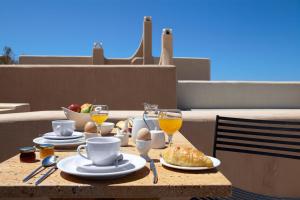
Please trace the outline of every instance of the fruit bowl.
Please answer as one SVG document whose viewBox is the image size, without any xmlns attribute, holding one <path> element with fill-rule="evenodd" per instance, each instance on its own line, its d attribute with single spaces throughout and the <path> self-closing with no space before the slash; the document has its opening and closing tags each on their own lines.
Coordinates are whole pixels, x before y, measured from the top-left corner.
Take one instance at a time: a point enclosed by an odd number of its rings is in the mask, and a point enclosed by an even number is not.
<svg viewBox="0 0 300 200">
<path fill-rule="evenodd" d="M 63 109 L 65 116 L 66 114 L 67 119 L 72 120 L 74 120 L 76 123 L 76 130 L 83 131 L 84 129 L 84 125 L 89 121 L 91 121 L 90 114 L 88 113 L 81 113 L 75 112 L 67 108 L 63 107 L 62 106 L 62 111 Z"/>
<path fill-rule="evenodd" d="M 88 113 L 81 113 L 75 112 L 67 108 L 63 107 L 62 108 L 68 120 L 74 120 L 76 123 L 76 130 L 81 131 L 85 130 L 84 129 L 85 124 L 89 121 L 91 121 L 90 114 Z M 106 134 L 111 132 L 111 131 L 114 127 L 114 123 L 110 122 L 104 122 L 101 126 L 101 133 L 105 135 Z"/>
</svg>

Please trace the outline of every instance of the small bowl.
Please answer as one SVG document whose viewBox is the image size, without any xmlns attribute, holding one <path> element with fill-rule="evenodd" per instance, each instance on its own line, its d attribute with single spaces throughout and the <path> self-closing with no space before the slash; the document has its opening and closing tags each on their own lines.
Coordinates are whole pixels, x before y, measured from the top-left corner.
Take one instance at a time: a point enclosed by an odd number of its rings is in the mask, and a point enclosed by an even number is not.
<svg viewBox="0 0 300 200">
<path fill-rule="evenodd" d="M 110 133 L 111 133 L 112 129 L 114 128 L 115 124 L 111 122 L 103 122 L 101 126 L 101 135 L 106 135 Z"/>
<path fill-rule="evenodd" d="M 75 123 L 76 130 L 81 131 L 85 130 L 84 129 L 85 124 L 90 121 L 91 121 L 91 118 L 89 113 L 82 113 L 74 112 L 74 111 L 67 109 L 69 108 L 62 107 L 62 111 L 63 109 L 65 116 L 66 114 L 67 119 L 72 120 L 73 120 L 77 123 Z M 104 135 L 110 133 L 114 127 L 115 124 L 111 122 L 103 122 L 103 124 L 101 126 L 101 133 Z"/>
</svg>

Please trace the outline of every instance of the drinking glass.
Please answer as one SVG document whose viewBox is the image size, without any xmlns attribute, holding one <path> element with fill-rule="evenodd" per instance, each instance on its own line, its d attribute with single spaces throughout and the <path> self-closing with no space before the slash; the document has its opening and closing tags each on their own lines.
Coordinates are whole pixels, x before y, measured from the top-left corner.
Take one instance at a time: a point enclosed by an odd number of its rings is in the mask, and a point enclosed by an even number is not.
<svg viewBox="0 0 300 200">
<path fill-rule="evenodd" d="M 168 143 L 170 147 L 172 143 L 172 138 L 175 133 L 181 128 L 182 124 L 182 114 L 180 110 L 176 109 L 164 109 L 160 110 L 158 118 L 160 128 L 168 135 Z"/>
<path fill-rule="evenodd" d="M 150 131 L 152 129 L 157 130 L 158 128 L 158 124 L 154 122 L 156 122 L 157 121 L 158 117 L 159 110 L 158 109 L 158 105 L 154 104 L 144 103 L 144 109 L 143 118 L 144 122 Z M 152 124 L 147 124 L 150 122 L 152 122 Z M 153 120 L 148 120 L 151 119 Z M 155 120 L 156 118 L 156 121 Z"/>
<path fill-rule="evenodd" d="M 90 113 L 92 121 L 94 122 L 97 128 L 97 134 L 98 132 L 101 136 L 101 126 L 103 122 L 107 120 L 109 111 L 109 109 L 107 105 L 93 105 Z"/>
</svg>

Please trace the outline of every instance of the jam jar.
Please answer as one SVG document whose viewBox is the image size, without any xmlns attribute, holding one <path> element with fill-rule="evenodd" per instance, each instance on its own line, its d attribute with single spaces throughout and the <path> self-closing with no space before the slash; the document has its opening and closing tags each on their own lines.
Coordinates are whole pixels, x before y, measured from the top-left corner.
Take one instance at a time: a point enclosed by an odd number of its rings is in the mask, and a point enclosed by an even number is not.
<svg viewBox="0 0 300 200">
<path fill-rule="evenodd" d="M 29 146 L 31 147 L 23 147 L 19 148 L 20 154 L 20 161 L 23 162 L 34 162 L 36 159 L 36 153 L 35 155 L 36 148 L 34 147 Z"/>
<path fill-rule="evenodd" d="M 40 146 L 39 144 L 40 155 L 40 159 L 45 159 L 43 158 L 47 157 L 51 155 L 54 155 L 54 145 L 50 144 L 41 144 Z"/>
</svg>

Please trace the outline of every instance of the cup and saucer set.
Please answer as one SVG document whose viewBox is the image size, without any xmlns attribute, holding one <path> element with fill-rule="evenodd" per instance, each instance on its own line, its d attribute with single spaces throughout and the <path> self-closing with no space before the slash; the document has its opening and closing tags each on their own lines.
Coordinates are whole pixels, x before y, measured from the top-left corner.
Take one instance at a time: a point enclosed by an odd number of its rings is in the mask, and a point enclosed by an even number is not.
<svg viewBox="0 0 300 200">
<path fill-rule="evenodd" d="M 77 146 L 85 143 L 84 134 L 80 132 L 75 131 L 75 121 L 71 120 L 54 120 L 56 121 L 52 121 L 52 126 L 53 130 L 54 131 L 43 134 L 42 137 L 35 138 L 33 141 L 34 143 L 39 145 L 42 144 L 51 144 L 55 146 L 56 147 L 64 147 Z"/>
<path fill-rule="evenodd" d="M 141 157 L 137 155 L 130 154 L 124 153 L 120 153 L 120 149 L 121 143 L 120 139 L 115 137 L 94 137 L 86 140 L 86 144 L 78 146 L 77 151 L 77 155 L 71 156 L 63 159 L 56 165 L 62 172 L 73 175 L 85 178 L 106 179 L 112 179 L 122 177 L 129 174 L 139 170 L 143 168 L 146 164 L 146 160 Z M 87 153 L 83 153 L 84 149 Z"/>
</svg>

